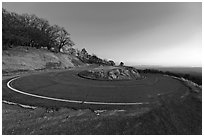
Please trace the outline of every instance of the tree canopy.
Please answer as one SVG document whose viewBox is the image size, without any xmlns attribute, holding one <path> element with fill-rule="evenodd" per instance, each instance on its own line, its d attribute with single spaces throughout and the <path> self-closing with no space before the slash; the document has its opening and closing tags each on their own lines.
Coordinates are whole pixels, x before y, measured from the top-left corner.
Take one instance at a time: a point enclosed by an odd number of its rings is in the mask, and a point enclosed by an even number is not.
<svg viewBox="0 0 204 137">
<path fill-rule="evenodd" d="M 35 15 L 30 15 L 26 14 L 20 15 L 17 14 L 12 12 L 8 12 L 6 9 L 2 9 L 2 35 L 3 49 L 7 49 L 8 47 L 17 46 L 29 46 L 39 48 L 43 47 L 47 47 L 49 49 L 54 48 L 58 53 L 62 47 L 66 45 L 72 47 L 75 43 L 71 40 L 70 35 L 64 28 L 57 25 L 50 25 L 48 21 L 42 18 L 40 18 Z"/>
</svg>

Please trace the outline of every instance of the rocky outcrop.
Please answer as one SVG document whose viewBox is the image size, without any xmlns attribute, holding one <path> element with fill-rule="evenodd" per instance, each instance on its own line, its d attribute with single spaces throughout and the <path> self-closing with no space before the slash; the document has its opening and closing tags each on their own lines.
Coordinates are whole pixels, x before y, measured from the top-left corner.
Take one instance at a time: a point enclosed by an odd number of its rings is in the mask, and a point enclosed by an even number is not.
<svg viewBox="0 0 204 137">
<path fill-rule="evenodd" d="M 124 80 L 139 79 L 141 78 L 140 74 L 138 72 L 135 68 L 129 67 L 115 67 L 111 68 L 107 69 L 108 68 L 102 69 L 104 68 L 90 70 L 81 72 L 80 71 L 79 76 L 80 76 L 91 79 L 104 80 Z"/>
<path fill-rule="evenodd" d="M 108 78 L 108 79 L 112 80 L 119 79 L 117 80 L 124 79 L 137 79 L 141 78 L 141 77 L 137 70 L 135 69 L 124 68 L 126 67 L 122 68 L 119 68 L 113 69 L 109 71 L 107 76 Z"/>
</svg>

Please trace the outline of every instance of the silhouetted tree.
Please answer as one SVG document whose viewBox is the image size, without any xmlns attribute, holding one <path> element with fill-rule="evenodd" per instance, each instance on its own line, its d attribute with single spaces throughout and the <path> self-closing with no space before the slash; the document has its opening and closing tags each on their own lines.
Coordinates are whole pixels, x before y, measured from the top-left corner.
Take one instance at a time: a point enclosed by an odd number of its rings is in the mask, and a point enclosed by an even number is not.
<svg viewBox="0 0 204 137">
<path fill-rule="evenodd" d="M 84 47 L 81 51 L 81 54 L 84 55 L 88 55 L 88 53 Z"/>
<path fill-rule="evenodd" d="M 75 44 L 71 41 L 70 36 L 70 34 L 62 27 L 58 27 L 58 31 L 56 35 L 59 36 L 55 39 L 57 40 L 57 45 L 56 43 L 59 53 L 60 51 L 60 49 L 64 46 L 66 45 L 71 47 Z"/>
<path fill-rule="evenodd" d="M 115 65 L 114 61 L 110 60 L 108 61 L 111 66 L 114 66 Z"/>
<path fill-rule="evenodd" d="M 124 63 L 122 62 L 120 62 L 120 66 L 124 66 Z"/>
</svg>

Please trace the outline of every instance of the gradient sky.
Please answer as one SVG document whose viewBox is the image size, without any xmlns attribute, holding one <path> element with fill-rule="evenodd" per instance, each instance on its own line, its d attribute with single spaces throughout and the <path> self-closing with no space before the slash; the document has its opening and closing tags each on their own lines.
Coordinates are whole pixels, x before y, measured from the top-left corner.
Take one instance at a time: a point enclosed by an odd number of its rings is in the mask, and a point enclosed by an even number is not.
<svg viewBox="0 0 204 137">
<path fill-rule="evenodd" d="M 102 58 L 111 59 L 117 62 L 123 61 L 127 65 L 151 65 L 174 66 L 201 66 L 202 62 L 202 3 L 177 3 L 141 3 L 137 2 L 133 3 L 30 3 L 17 3 L 11 2 L 9 3 L 3 3 L 2 6 L 9 11 L 15 12 L 20 14 L 24 13 L 33 14 L 46 19 L 50 22 L 51 25 L 57 24 L 57 25 L 65 27 L 66 29 L 71 35 L 72 40 L 76 43 L 75 47 L 81 49 L 85 47 L 90 54 L 93 53 Z"/>
</svg>

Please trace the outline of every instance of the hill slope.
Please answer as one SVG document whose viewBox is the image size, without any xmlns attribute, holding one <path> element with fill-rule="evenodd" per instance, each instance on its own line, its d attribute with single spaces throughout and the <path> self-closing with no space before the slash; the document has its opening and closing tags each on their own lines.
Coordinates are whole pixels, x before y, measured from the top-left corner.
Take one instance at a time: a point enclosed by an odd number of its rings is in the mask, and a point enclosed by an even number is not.
<svg viewBox="0 0 204 137">
<path fill-rule="evenodd" d="M 60 53 L 54 53 L 44 49 L 38 49 L 30 47 L 24 47 L 20 46 L 7 50 L 3 50 L 2 57 L 2 68 L 3 74 L 11 72 L 24 71 L 34 70 L 51 69 L 57 69 L 55 68 L 62 69 L 71 68 L 76 66 L 83 65 L 85 65 L 76 57 L 71 55 Z"/>
</svg>

